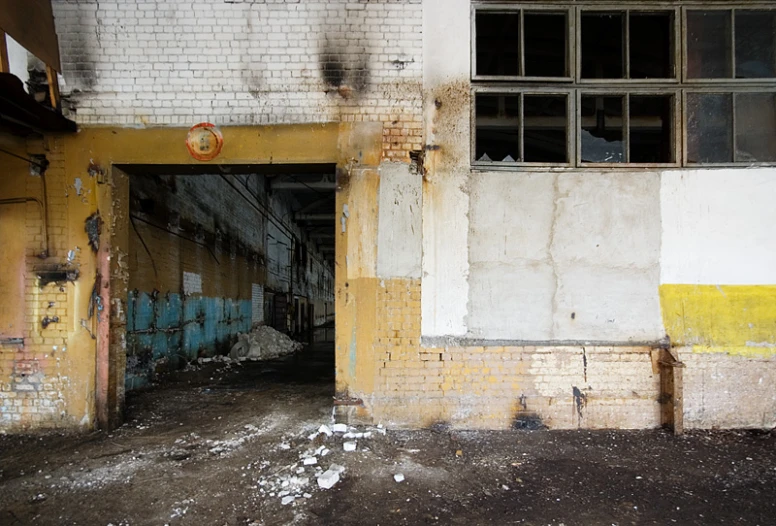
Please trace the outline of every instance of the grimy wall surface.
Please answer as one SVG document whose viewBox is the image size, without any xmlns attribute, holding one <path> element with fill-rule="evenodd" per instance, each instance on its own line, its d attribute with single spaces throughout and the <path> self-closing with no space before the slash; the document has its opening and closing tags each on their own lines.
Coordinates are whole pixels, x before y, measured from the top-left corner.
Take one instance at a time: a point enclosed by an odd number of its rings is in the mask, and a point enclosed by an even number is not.
<svg viewBox="0 0 776 526">
<path fill-rule="evenodd" d="M 421 0 L 380 0 L 374 1 L 220 0 L 196 3 L 186 0 L 136 0 L 107 2 L 103 0 L 54 0 L 53 5 L 63 58 L 63 72 L 77 122 L 84 124 L 149 125 L 187 126 L 207 120 L 219 125 L 246 125 L 374 121 L 383 123 L 386 157 L 407 160 L 408 150 L 419 149 L 422 125 L 420 116 L 422 17 Z"/>
<path fill-rule="evenodd" d="M 227 353 L 239 334 L 248 332 L 254 323 L 267 323 L 282 331 L 288 328 L 287 319 L 275 320 L 272 298 L 290 294 L 293 283 L 293 296 L 303 309 L 313 304 L 318 324 L 325 323 L 325 312 L 333 312 L 333 273 L 315 246 L 291 220 L 293 213 L 289 197 L 279 193 L 267 196 L 264 175 L 255 174 L 156 175 L 139 168 L 130 177 L 129 291 L 127 301 L 127 389 L 148 385 L 156 373 L 180 367 L 199 357 Z M 308 257 L 303 261 L 290 254 L 304 244 Z M 271 217 L 265 209 L 275 209 Z"/>
<path fill-rule="evenodd" d="M 0 283 L 0 430 L 11 429 L 65 427 L 79 425 L 91 389 L 77 352 L 72 352 L 68 333 L 76 321 L 73 310 L 73 285 L 66 281 L 51 281 L 52 271 L 62 271 L 59 277 L 75 270 L 83 254 L 70 251 L 67 245 L 68 219 L 68 201 L 76 197 L 77 192 L 67 184 L 64 174 L 64 158 L 61 139 L 26 140 L 0 133 L 0 147 L 24 158 L 44 154 L 50 163 L 44 178 L 31 172 L 29 163 L 4 155 L 0 183 L 0 259 L 4 275 Z"/>
<path fill-rule="evenodd" d="M 291 2 L 119 2 L 55 1 L 70 110 L 86 131 L 66 143 L 62 188 L 68 188 L 88 170 L 90 158 L 106 166 L 113 162 L 191 163 L 180 142 L 189 126 L 206 119 L 223 127 L 226 141 L 221 162 L 336 162 L 338 172 L 336 266 L 336 385 L 340 415 L 400 426 L 420 426 L 442 422 L 469 428 L 549 427 L 652 428 L 661 423 L 660 380 L 652 351 L 667 344 L 684 365 L 684 414 L 687 427 L 766 427 L 776 425 L 773 246 L 768 242 L 774 170 L 495 172 L 470 168 L 470 0 Z M 84 364 L 69 371 L 74 386 L 62 391 L 63 421 L 88 424 L 119 407 L 123 393 L 115 380 L 125 369 L 114 350 L 107 356 L 77 321 L 87 319 L 88 299 L 101 258 L 82 249 L 84 282 L 74 287 L 68 345 Z M 111 211 L 106 222 L 119 247 L 113 256 L 110 305 L 113 348 L 122 349 L 122 242 L 122 176 L 110 172 L 112 185 L 95 186 L 100 199 L 70 194 L 67 211 L 69 234 L 81 241 L 84 220 L 97 209 Z M 309 123 L 301 126 L 272 126 L 279 123 Z"/>
</svg>

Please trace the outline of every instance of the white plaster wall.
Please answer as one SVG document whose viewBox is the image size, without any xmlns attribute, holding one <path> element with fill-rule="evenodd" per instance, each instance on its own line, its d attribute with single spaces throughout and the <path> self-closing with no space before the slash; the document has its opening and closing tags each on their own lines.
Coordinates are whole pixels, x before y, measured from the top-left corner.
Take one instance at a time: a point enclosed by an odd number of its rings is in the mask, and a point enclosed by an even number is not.
<svg viewBox="0 0 776 526">
<path fill-rule="evenodd" d="M 429 336 L 462 335 L 466 334 L 466 324 L 468 289 L 468 217 L 469 199 L 466 190 L 469 174 L 469 105 L 468 96 L 470 72 L 470 10 L 470 0 L 423 0 L 423 88 L 425 137 L 430 149 L 427 158 L 427 173 L 423 194 L 422 335 Z"/>
<path fill-rule="evenodd" d="M 556 285 L 556 279 L 550 254 L 555 207 L 555 190 L 556 176 L 552 174 L 537 174 L 494 172 L 473 174 L 470 188 L 470 242 L 469 246 L 470 278 L 468 330 L 469 336 L 488 339 L 550 340 L 553 332 L 553 301 Z"/>
<path fill-rule="evenodd" d="M 674 284 L 718 284 L 741 285 L 776 284 L 776 251 L 774 247 L 774 226 L 776 222 L 776 168 L 733 169 L 669 171 L 662 174 L 661 195 L 662 234 L 661 283 Z"/>
<path fill-rule="evenodd" d="M 541 341 L 584 340 L 618 342 L 658 340 L 664 336 L 658 294 L 659 280 L 660 226 L 659 205 L 660 175 L 648 172 L 568 173 L 527 173 L 492 172 L 473 174 L 471 183 L 470 242 L 469 246 L 470 280 L 468 335 L 474 338 Z"/>
<path fill-rule="evenodd" d="M 382 163 L 379 169 L 380 177 L 378 215 L 377 275 L 381 278 L 410 278 L 417 279 L 421 277 L 422 231 L 422 212 L 421 208 L 422 176 L 408 167 L 406 163 Z"/>
</svg>

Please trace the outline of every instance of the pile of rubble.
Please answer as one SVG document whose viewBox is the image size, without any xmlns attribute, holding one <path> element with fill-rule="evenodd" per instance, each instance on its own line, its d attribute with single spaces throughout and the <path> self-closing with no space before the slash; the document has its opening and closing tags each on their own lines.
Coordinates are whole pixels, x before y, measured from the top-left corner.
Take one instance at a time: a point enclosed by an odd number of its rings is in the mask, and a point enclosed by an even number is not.
<svg viewBox="0 0 776 526">
<path fill-rule="evenodd" d="M 327 463 L 327 456 L 333 451 L 329 448 L 341 448 L 346 452 L 358 451 L 358 439 L 369 439 L 376 433 L 385 434 L 386 430 L 381 425 L 362 432 L 345 424 L 335 424 L 331 426 L 322 425 L 313 433 L 306 437 L 314 445 L 298 447 L 298 460 L 277 470 L 273 473 L 259 478 L 256 487 L 261 495 L 281 499 L 282 506 L 292 504 L 298 499 L 310 499 L 315 487 L 326 490 L 336 486 L 347 467 L 331 462 Z M 293 447 L 285 440 L 277 446 L 282 450 L 289 450 Z M 401 474 L 401 479 L 394 477 L 397 483 L 404 479 Z"/>
<path fill-rule="evenodd" d="M 269 360 L 295 353 L 303 348 L 303 344 L 295 341 L 286 335 L 268 326 L 258 326 L 249 333 L 245 334 L 239 334 L 237 343 L 232 347 L 229 357 L 233 360 Z"/>
</svg>

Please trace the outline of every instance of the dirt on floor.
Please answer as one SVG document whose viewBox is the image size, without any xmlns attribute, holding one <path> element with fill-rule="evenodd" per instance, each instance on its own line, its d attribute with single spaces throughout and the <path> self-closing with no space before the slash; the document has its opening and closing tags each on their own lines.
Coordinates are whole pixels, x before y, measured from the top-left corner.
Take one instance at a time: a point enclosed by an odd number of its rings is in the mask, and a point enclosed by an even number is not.
<svg viewBox="0 0 776 526">
<path fill-rule="evenodd" d="M 476 432 L 438 428 L 416 431 L 394 431 L 371 425 L 347 429 L 348 435 L 334 431 L 332 418 L 333 349 L 320 347 L 273 363 L 211 364 L 167 378 L 162 385 L 127 397 L 127 424 L 113 432 L 75 435 L 0 436 L 0 525 L 302 525 L 395 525 L 400 524 L 495 525 L 776 524 L 776 434 L 769 432 L 694 432 L 678 438 L 660 430 L 632 432 L 546 431 Z M 318 477 L 340 479 L 329 489 L 319 488 Z M 344 451 L 344 443 L 355 443 L 356 451 Z"/>
</svg>

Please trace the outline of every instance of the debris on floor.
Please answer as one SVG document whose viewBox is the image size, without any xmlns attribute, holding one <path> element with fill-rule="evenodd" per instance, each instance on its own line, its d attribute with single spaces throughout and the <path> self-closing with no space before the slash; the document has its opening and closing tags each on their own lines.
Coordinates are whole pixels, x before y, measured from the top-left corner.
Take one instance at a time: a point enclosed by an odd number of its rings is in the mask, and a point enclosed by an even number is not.
<svg viewBox="0 0 776 526">
<path fill-rule="evenodd" d="M 261 325 L 256 327 L 249 333 L 238 335 L 238 340 L 231 349 L 229 357 L 233 360 L 269 360 L 274 359 L 300 351 L 304 345 L 295 341 L 286 335 L 268 326 Z"/>
<path fill-rule="evenodd" d="M 223 524 L 266 526 L 465 524 L 568 524 L 772 524 L 776 511 L 776 433 L 747 431 L 691 432 L 680 438 L 661 431 L 540 431 L 386 430 L 381 426 L 334 423 L 332 408 L 334 347 L 271 363 L 278 372 L 268 376 L 266 362 L 235 362 L 221 380 L 211 380 L 227 365 L 213 363 L 173 376 L 174 381 L 128 397 L 128 423 L 116 430 L 82 435 L 0 436 L 0 524 L 86 524 L 126 526 L 146 524 Z M 344 452 L 344 443 L 358 441 L 356 453 Z"/>
</svg>

